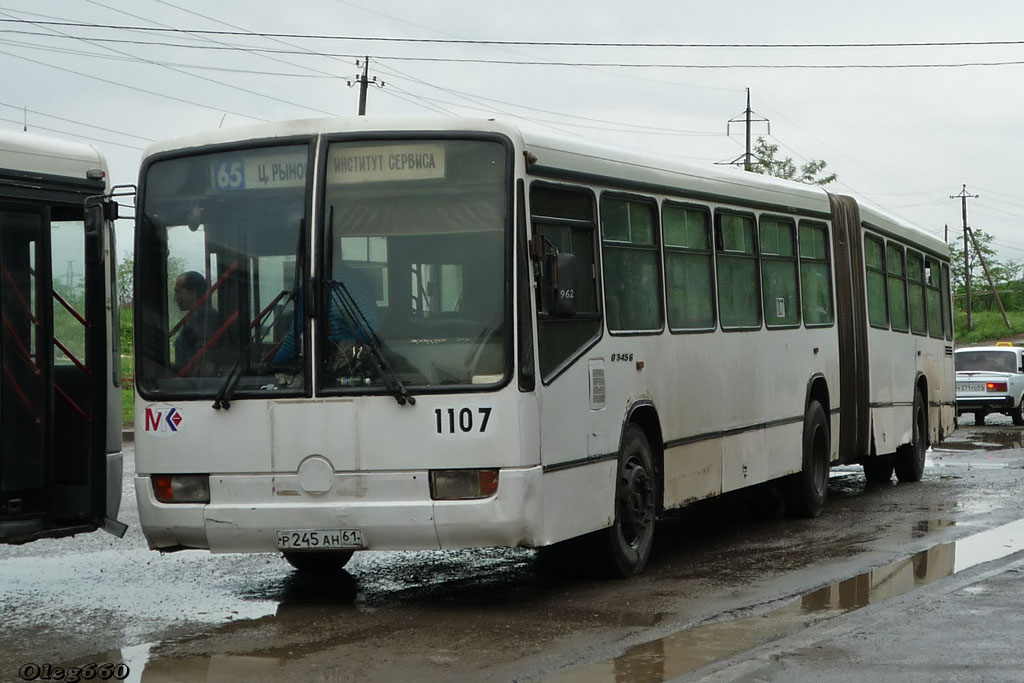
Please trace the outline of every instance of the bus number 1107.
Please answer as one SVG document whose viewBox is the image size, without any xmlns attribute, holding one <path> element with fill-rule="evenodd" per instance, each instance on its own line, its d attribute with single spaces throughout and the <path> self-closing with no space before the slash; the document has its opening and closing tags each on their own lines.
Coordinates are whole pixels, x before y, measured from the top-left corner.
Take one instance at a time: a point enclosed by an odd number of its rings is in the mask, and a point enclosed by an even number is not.
<svg viewBox="0 0 1024 683">
<path fill-rule="evenodd" d="M 472 408 L 465 407 L 460 409 L 451 408 L 445 409 L 435 408 L 436 428 L 437 434 L 446 434 L 467 433 L 473 432 L 476 425 L 478 433 L 484 433 L 486 429 L 492 409 L 488 407 L 478 407 L 475 414 Z"/>
</svg>

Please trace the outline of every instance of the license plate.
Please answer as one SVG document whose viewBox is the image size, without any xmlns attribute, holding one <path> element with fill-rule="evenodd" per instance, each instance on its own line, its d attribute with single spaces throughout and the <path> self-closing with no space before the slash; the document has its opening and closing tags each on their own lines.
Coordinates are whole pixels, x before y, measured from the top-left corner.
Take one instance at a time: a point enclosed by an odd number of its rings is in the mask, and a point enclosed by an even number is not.
<svg viewBox="0 0 1024 683">
<path fill-rule="evenodd" d="M 300 549 L 306 550 L 360 549 L 364 547 L 363 535 L 360 529 L 337 529 L 333 530 L 277 530 L 277 544 L 279 549 L 284 550 Z"/>
<path fill-rule="evenodd" d="M 958 390 L 965 392 L 986 392 L 986 384 L 972 383 L 974 384 L 962 384 L 958 385 Z"/>
</svg>

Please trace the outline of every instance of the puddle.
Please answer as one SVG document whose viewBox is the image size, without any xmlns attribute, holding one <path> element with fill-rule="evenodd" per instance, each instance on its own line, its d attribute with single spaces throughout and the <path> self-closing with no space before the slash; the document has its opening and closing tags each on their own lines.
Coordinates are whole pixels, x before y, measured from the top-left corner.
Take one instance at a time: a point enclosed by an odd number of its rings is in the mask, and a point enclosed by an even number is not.
<svg viewBox="0 0 1024 683">
<path fill-rule="evenodd" d="M 945 442 L 939 446 L 932 449 L 938 452 L 957 452 L 990 451 L 1004 450 L 1004 449 L 1012 446 L 1002 445 L 999 443 L 980 441 L 973 441 L 971 442 Z"/>
<path fill-rule="evenodd" d="M 1024 449 L 1024 431 L 1018 430 L 1011 431 L 997 430 L 986 430 L 980 429 L 964 436 L 967 440 L 947 440 L 932 447 L 938 451 L 1003 450 L 1010 449 Z"/>
<path fill-rule="evenodd" d="M 824 620 L 907 593 L 917 587 L 937 581 L 973 566 L 1009 555 L 1024 548 L 1024 520 L 1020 520 L 949 543 L 939 544 L 912 556 L 804 594 L 767 613 L 697 626 L 660 639 L 632 647 L 619 657 L 563 673 L 546 680 L 561 683 L 586 683 L 606 681 L 617 683 L 643 683 L 664 681 L 793 633 Z"/>
<path fill-rule="evenodd" d="M 928 520 L 922 520 L 914 524 L 910 535 L 914 538 L 919 538 L 932 533 L 940 529 L 956 525 L 955 521 L 944 519 L 930 519 Z"/>
<path fill-rule="evenodd" d="M 975 565 L 1006 556 L 1024 548 L 1024 519 L 951 542 L 939 544 L 906 558 L 795 597 L 767 613 L 704 624 L 631 648 L 619 657 L 562 673 L 546 680 L 561 683 L 645 683 L 662 682 L 804 629 L 814 624 L 906 593 L 917 587 L 941 580 Z M 220 681 L 274 680 L 280 676 L 285 666 L 302 655 L 296 647 L 278 651 L 261 650 L 259 654 L 222 655 L 191 657 L 162 657 L 153 652 L 161 643 L 147 643 L 87 658 L 90 662 L 125 664 L 130 671 L 127 682 Z M 950 520 L 939 517 L 921 520 L 913 525 L 913 535 L 923 535 L 955 524 Z M 649 623 L 644 621 L 643 626 L 656 625 L 662 614 Z M 70 665 L 84 665 L 85 661 L 66 663 Z"/>
</svg>

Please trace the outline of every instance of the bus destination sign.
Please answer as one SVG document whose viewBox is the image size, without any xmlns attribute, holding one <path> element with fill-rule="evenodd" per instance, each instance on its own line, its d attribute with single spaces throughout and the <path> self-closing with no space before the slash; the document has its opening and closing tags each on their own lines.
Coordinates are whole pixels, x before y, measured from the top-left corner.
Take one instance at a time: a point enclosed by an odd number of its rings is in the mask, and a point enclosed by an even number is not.
<svg viewBox="0 0 1024 683">
<path fill-rule="evenodd" d="M 374 182 L 420 180 L 445 177 L 445 148 L 443 144 L 426 144 L 352 147 L 337 145 L 332 148 L 328 160 L 328 173 L 327 182 L 331 184 L 348 184 Z"/>
<path fill-rule="evenodd" d="M 251 189 L 273 189 L 305 186 L 306 178 L 306 156 L 304 152 L 299 153 L 268 155 L 255 155 L 249 154 L 232 157 L 220 156 L 210 164 L 211 187 L 218 191 L 229 191 Z"/>
</svg>

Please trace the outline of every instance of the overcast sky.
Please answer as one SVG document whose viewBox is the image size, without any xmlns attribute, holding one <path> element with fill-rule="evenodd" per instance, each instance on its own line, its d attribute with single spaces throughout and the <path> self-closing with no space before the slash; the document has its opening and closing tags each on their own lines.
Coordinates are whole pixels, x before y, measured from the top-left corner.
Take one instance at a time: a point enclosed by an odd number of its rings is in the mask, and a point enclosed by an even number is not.
<svg viewBox="0 0 1024 683">
<path fill-rule="evenodd" d="M 369 91 L 367 114 L 410 115 L 433 113 L 514 118 L 532 126 L 681 158 L 702 165 L 731 161 L 744 152 L 743 125 L 726 123 L 742 116 L 748 87 L 756 117 L 771 120 L 753 128 L 799 164 L 822 158 L 839 177 L 832 189 L 878 205 L 937 235 L 961 235 L 961 186 L 980 197 L 967 202 L 971 227 L 992 233 L 1001 259 L 1024 260 L 1024 188 L 1018 168 L 1024 128 L 1024 4 L 1018 0 L 972 2 L 863 0 L 859 2 L 735 0 L 609 3 L 524 0 L 520 2 L 368 0 L 0 0 L 0 126 L 90 142 L 107 154 L 114 183 L 135 183 L 142 149 L 157 139 L 262 121 L 357 113 L 356 56 L 370 55 L 370 74 L 386 84 Z M 596 46 L 500 45 L 444 40 L 604 43 Z M 804 47 L 736 47 L 753 44 L 796 44 Z M 175 29 L 161 32 L 129 30 L 123 27 Z"/>
</svg>

